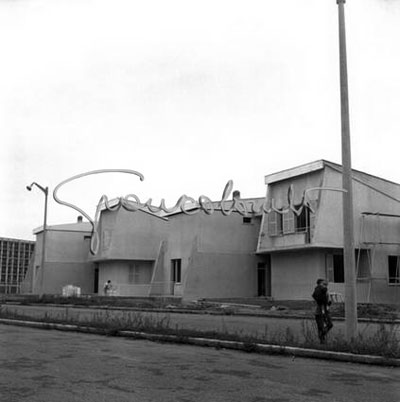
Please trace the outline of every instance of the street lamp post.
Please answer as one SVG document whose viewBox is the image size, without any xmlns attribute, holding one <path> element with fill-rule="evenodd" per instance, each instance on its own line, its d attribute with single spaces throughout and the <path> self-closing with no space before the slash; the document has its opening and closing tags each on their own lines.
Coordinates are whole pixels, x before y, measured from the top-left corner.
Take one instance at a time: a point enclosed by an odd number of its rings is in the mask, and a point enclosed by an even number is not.
<svg viewBox="0 0 400 402">
<path fill-rule="evenodd" d="M 338 8 L 339 32 L 340 81 L 341 109 L 341 128 L 342 150 L 342 186 L 345 191 L 343 194 L 343 230 L 344 252 L 345 294 L 346 339 L 349 341 L 357 336 L 357 302 L 356 293 L 354 231 L 353 201 L 351 154 L 349 111 L 348 86 L 346 44 L 345 23 L 344 6 L 345 0 L 337 0 Z"/>
<path fill-rule="evenodd" d="M 46 241 L 47 219 L 47 214 L 48 192 L 48 187 L 43 187 L 34 181 L 30 186 L 26 186 L 27 190 L 31 191 L 33 186 L 37 187 L 44 193 L 45 197 L 44 212 L 43 235 L 42 239 L 41 260 L 41 267 L 40 292 L 42 295 L 43 291 L 43 286 L 45 266 L 45 255 Z M 35 276 L 35 267 L 33 267 L 32 276 L 32 293 L 34 292 Z"/>
</svg>

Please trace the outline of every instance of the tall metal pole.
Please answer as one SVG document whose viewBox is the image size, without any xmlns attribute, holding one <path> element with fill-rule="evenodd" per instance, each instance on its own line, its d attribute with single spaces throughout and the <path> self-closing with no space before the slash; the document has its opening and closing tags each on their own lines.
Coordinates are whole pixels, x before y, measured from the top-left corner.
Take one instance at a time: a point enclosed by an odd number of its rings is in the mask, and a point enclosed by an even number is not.
<svg viewBox="0 0 400 402">
<path fill-rule="evenodd" d="M 353 195 L 352 180 L 351 153 L 349 113 L 348 87 L 347 66 L 346 43 L 345 23 L 344 6 L 345 0 L 337 0 L 338 7 L 339 29 L 340 82 L 341 106 L 341 128 L 342 150 L 342 187 L 347 191 L 343 193 L 343 233 L 344 249 L 345 305 L 346 337 L 348 341 L 356 337 L 357 333 L 357 309 L 356 286 L 356 276 L 354 237 Z"/>
<path fill-rule="evenodd" d="M 43 230 L 42 245 L 42 251 L 41 264 L 42 268 L 40 286 L 40 293 L 43 294 L 44 279 L 45 273 L 45 256 L 46 246 L 47 224 L 47 214 L 48 192 L 48 188 L 47 186 L 44 190 L 45 197 L 44 216 Z"/>
</svg>

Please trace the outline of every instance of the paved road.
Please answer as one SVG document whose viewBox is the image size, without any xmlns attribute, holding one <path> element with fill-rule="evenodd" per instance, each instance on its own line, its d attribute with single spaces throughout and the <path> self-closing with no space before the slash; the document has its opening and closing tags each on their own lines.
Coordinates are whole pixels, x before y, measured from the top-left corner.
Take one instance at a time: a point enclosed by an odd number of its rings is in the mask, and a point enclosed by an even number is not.
<svg viewBox="0 0 400 402">
<path fill-rule="evenodd" d="M 290 402 L 294 401 L 377 402 L 397 402 L 400 398 L 399 372 L 391 368 L 297 358 L 252 354 L 229 350 L 170 344 L 162 344 L 145 341 L 85 334 L 43 330 L 14 326 L 0 325 L 0 402 L 126 402 Z"/>
</svg>

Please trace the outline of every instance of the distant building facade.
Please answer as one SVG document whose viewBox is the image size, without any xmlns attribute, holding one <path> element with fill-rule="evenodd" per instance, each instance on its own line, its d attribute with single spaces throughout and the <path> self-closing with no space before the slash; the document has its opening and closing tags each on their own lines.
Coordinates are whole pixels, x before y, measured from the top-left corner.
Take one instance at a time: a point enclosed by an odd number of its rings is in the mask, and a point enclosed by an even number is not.
<svg viewBox="0 0 400 402">
<path fill-rule="evenodd" d="M 30 263 L 33 263 L 33 257 L 35 246 L 35 242 L 26 240 L 7 238 L 0 238 L 0 294 L 13 294 L 20 293 L 22 283 L 28 270 Z"/>
</svg>

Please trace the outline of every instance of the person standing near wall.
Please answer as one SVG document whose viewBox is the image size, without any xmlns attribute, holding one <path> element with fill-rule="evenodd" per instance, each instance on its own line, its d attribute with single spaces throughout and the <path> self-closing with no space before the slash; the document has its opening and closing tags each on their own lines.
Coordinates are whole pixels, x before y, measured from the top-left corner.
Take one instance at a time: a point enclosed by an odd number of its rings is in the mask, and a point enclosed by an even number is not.
<svg viewBox="0 0 400 402">
<path fill-rule="evenodd" d="M 109 280 L 104 284 L 103 291 L 104 291 L 104 295 L 107 296 L 111 294 L 112 290 L 112 285 L 111 280 Z"/>
<path fill-rule="evenodd" d="M 313 298 L 317 304 L 315 312 L 315 319 L 317 324 L 318 332 L 318 336 L 320 340 L 321 344 L 325 342 L 327 333 L 331 330 L 333 326 L 330 314 L 329 307 L 331 303 L 328 291 L 328 282 L 324 279 L 317 279 L 317 284 L 312 295 Z"/>
</svg>

